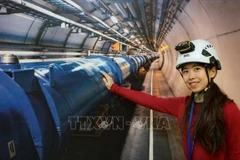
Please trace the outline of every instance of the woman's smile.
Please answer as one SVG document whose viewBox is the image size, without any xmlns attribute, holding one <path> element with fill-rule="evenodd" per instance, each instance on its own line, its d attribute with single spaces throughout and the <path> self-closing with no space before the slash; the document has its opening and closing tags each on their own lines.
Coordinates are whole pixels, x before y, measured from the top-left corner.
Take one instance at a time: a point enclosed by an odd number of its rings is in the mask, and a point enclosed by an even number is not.
<svg viewBox="0 0 240 160">
<path fill-rule="evenodd" d="M 188 83 L 190 87 L 191 88 L 197 88 L 199 83 L 200 82 L 190 82 Z"/>
</svg>

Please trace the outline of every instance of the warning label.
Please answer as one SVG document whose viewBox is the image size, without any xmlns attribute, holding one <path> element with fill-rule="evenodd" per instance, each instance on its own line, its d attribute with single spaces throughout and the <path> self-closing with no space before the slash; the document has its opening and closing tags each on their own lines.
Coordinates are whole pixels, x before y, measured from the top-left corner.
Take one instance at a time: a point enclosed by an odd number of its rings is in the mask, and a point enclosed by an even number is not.
<svg viewBox="0 0 240 160">
<path fill-rule="evenodd" d="M 9 141 L 8 144 L 9 154 L 10 158 L 14 158 L 12 157 L 16 156 L 15 145 L 13 140 L 11 141 Z"/>
</svg>

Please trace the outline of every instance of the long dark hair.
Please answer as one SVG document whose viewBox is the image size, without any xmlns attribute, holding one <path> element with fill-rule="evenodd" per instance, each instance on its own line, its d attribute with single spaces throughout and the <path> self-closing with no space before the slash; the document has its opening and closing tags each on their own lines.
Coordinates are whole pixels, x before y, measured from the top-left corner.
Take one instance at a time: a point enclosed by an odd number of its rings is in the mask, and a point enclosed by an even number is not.
<svg viewBox="0 0 240 160">
<path fill-rule="evenodd" d="M 197 117 L 196 123 L 192 126 L 195 126 L 195 130 L 194 130 L 196 141 L 200 142 L 203 147 L 211 154 L 213 154 L 220 150 L 223 147 L 224 143 L 226 128 L 224 121 L 223 112 L 222 110 L 226 103 L 230 102 L 230 101 L 226 94 L 224 94 L 218 86 L 217 84 L 212 81 L 211 86 L 208 91 L 204 94 L 204 100 L 201 104 Z M 191 103 L 194 99 L 194 94 L 192 93 L 187 104 L 182 123 L 182 131 L 184 131 L 188 122 L 191 105 Z"/>
</svg>

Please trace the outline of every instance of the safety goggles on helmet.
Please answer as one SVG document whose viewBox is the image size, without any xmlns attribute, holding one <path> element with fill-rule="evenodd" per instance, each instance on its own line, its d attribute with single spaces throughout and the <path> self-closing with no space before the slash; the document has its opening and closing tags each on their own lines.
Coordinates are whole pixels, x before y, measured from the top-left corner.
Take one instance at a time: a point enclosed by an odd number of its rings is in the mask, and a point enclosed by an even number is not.
<svg viewBox="0 0 240 160">
<path fill-rule="evenodd" d="M 221 70 L 221 65 L 216 51 L 213 46 L 208 42 L 204 40 L 200 39 L 196 40 L 190 41 L 185 41 L 178 44 L 175 48 L 175 50 L 179 52 L 178 54 L 176 66 L 177 69 L 181 68 L 184 64 L 191 63 L 202 63 L 208 65 L 214 65 L 219 70 Z"/>
</svg>

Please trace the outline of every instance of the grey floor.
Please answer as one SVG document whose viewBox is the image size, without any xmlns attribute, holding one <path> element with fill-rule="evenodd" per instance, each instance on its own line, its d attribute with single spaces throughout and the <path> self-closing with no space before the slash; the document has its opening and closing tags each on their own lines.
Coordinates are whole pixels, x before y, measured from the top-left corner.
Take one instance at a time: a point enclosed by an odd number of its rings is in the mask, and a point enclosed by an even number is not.
<svg viewBox="0 0 240 160">
<path fill-rule="evenodd" d="M 182 142 L 180 134 L 179 127 L 178 123 L 175 117 L 169 115 L 153 111 L 153 120 L 162 119 L 169 121 L 168 125 L 161 127 L 157 127 L 155 120 L 154 123 L 155 128 L 153 131 L 153 160 L 185 160 L 184 153 L 182 147 Z M 125 143 L 121 156 L 121 160 L 145 160 L 149 159 L 149 127 L 141 127 L 137 126 L 136 123 L 140 121 L 148 126 L 149 122 L 145 120 L 150 116 L 150 110 L 138 105 L 135 110 L 131 125 Z M 150 93 L 151 70 L 153 70 L 153 95 L 158 96 L 171 97 L 173 95 L 166 82 L 161 72 L 158 68 L 153 66 L 152 68 L 146 75 L 144 83 L 144 88 L 143 92 Z M 146 118 L 140 118 L 138 117 L 148 117 Z"/>
</svg>

